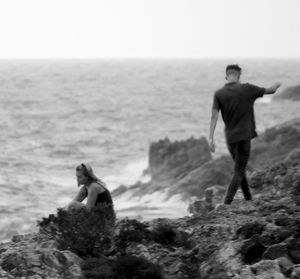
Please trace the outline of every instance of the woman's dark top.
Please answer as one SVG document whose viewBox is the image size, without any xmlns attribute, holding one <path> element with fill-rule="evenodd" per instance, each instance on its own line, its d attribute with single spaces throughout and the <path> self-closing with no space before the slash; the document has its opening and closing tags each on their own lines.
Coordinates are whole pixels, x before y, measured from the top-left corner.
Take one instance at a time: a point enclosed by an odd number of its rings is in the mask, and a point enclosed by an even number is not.
<svg viewBox="0 0 300 279">
<path fill-rule="evenodd" d="M 96 181 L 96 183 L 97 183 L 105 189 L 103 192 L 99 193 L 98 194 L 97 199 L 95 203 L 95 206 L 102 203 L 102 204 L 105 203 L 109 205 L 112 205 L 113 203 L 111 195 L 108 189 L 106 189 L 104 185 L 99 181 Z M 88 196 L 88 192 L 87 188 L 85 188 L 86 194 L 86 196 Z"/>
</svg>

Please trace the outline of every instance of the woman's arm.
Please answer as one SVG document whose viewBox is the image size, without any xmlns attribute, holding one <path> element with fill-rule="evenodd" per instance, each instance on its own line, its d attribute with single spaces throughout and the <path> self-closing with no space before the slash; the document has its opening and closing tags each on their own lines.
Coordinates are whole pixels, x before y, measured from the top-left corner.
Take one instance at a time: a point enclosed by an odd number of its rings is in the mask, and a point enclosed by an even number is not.
<svg viewBox="0 0 300 279">
<path fill-rule="evenodd" d="M 85 207 L 85 205 L 81 203 L 86 197 L 86 190 L 83 186 L 78 192 L 74 199 L 67 205 L 66 209 L 77 209 Z"/>
<path fill-rule="evenodd" d="M 93 183 L 89 186 L 87 201 L 87 202 L 86 206 L 87 210 L 91 210 L 95 205 L 97 200 L 97 197 L 99 192 L 97 187 L 98 186 Z"/>
<path fill-rule="evenodd" d="M 87 197 L 87 193 L 85 188 L 83 187 L 81 188 L 80 189 L 77 194 L 73 200 L 74 201 L 81 202 Z"/>
</svg>

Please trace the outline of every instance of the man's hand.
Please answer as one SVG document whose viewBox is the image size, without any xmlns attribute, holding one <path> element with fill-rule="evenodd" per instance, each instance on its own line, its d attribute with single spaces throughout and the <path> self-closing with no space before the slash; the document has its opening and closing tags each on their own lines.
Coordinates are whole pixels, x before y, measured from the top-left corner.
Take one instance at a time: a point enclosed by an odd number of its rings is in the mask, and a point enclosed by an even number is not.
<svg viewBox="0 0 300 279">
<path fill-rule="evenodd" d="M 266 89 L 265 94 L 274 94 L 281 85 L 281 83 L 274 83 L 271 87 L 267 88 Z"/>
<path fill-rule="evenodd" d="M 274 83 L 274 85 L 273 85 L 276 91 L 281 85 L 281 83 Z"/>
<path fill-rule="evenodd" d="M 211 152 L 214 153 L 215 151 L 215 143 L 213 139 L 210 139 L 209 142 L 209 147 Z"/>
</svg>

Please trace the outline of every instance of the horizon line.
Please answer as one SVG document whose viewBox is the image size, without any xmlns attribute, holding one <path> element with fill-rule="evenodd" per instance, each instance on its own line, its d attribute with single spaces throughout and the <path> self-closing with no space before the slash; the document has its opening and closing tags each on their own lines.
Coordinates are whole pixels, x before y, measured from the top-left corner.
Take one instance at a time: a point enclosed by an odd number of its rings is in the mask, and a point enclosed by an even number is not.
<svg viewBox="0 0 300 279">
<path fill-rule="evenodd" d="M 300 56 L 298 57 L 288 57 L 284 56 L 280 57 L 269 57 L 265 56 L 249 57 L 234 57 L 232 56 L 216 57 L 186 56 L 163 57 L 135 57 L 134 56 L 130 57 L 121 57 L 115 56 L 113 57 L 0 57 L 0 60 L 234 60 L 259 60 L 257 59 L 266 60 L 299 60 Z"/>
</svg>

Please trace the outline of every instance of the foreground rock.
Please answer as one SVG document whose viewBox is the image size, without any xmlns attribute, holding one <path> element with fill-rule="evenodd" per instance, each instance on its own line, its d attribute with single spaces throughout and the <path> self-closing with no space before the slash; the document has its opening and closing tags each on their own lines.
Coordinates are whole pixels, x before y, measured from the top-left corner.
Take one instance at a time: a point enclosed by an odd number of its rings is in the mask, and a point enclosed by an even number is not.
<svg viewBox="0 0 300 279">
<path fill-rule="evenodd" d="M 235 200 L 231 206 L 222 205 L 212 211 L 185 218 L 171 220 L 167 219 L 157 219 L 147 222 L 128 225 L 124 220 L 117 224 L 115 235 L 115 247 L 109 255 L 104 255 L 94 260 L 98 265 L 89 265 L 89 274 L 111 275 L 114 268 L 114 261 L 123 255 L 132 256 L 145 259 L 152 263 L 160 266 L 165 279 L 202 278 L 245 279 L 295 278 L 299 274 L 300 252 L 300 228 L 299 224 L 300 208 L 290 197 L 283 198 L 267 195 L 256 201 L 246 203 L 242 200 Z M 1 247 L 0 261 L 2 278 L 99 278 L 84 275 L 82 262 L 88 260 L 79 257 L 68 251 L 60 251 L 55 248 L 55 243 L 47 242 L 36 242 L 36 237 L 31 236 L 13 242 Z M 282 222 L 283 217 L 289 222 Z M 141 279 L 150 277 L 138 277 Z"/>
<path fill-rule="evenodd" d="M 82 262 L 82 259 L 73 253 L 67 250 L 63 251 L 58 250 L 55 241 L 44 235 L 38 234 L 30 234 L 22 236 L 15 236 L 12 240 L 12 242 L 6 243 L 0 245 L 0 278 L 26 278 L 31 279 L 54 278 L 69 278 L 71 279 L 82 278 L 82 274 L 80 266 Z"/>
</svg>

